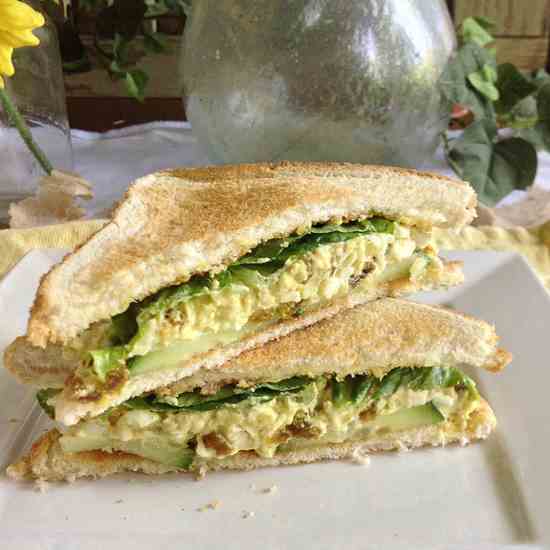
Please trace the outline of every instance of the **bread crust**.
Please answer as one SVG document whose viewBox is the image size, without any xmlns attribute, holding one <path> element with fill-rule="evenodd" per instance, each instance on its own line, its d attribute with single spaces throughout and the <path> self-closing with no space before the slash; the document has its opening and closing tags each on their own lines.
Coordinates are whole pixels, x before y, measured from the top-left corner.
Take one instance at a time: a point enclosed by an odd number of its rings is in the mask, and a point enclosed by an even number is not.
<svg viewBox="0 0 550 550">
<path fill-rule="evenodd" d="M 184 281 L 194 274 L 219 271 L 263 241 L 288 234 L 302 227 L 336 218 L 351 219 L 376 214 L 428 229 L 434 226 L 460 228 L 470 222 L 475 215 L 476 196 L 470 185 L 441 176 L 397 168 L 340 164 L 283 162 L 279 164 L 263 164 L 174 170 L 156 173 L 137 180 L 116 210 L 111 221 L 42 278 L 31 312 L 27 336 L 34 345 L 43 347 L 48 343 L 65 343 L 95 322 L 124 311 L 132 301 L 140 300 L 166 286 Z"/>
<path fill-rule="evenodd" d="M 74 371 L 79 364 L 80 356 L 78 352 L 73 351 L 58 344 L 49 344 L 44 348 L 33 346 L 25 336 L 19 336 L 4 351 L 3 361 L 4 367 L 12 373 L 20 382 L 34 385 L 39 388 L 62 388 L 65 381 Z"/>
<path fill-rule="evenodd" d="M 209 460 L 196 461 L 196 470 L 201 474 L 210 471 L 227 469 L 234 470 L 250 470 L 261 467 L 270 467 L 351 458 L 357 453 L 371 453 L 418 448 L 425 446 L 442 446 L 454 443 L 464 445 L 477 440 L 486 439 L 496 426 L 496 419 L 492 410 L 486 401 L 481 400 L 479 406 L 470 416 L 465 430 L 460 430 L 446 422 L 424 428 L 379 436 L 376 440 L 347 442 L 322 446 L 304 450 L 279 453 L 273 458 L 261 458 L 253 452 L 241 452 L 225 459 L 215 461 Z M 174 467 L 166 466 L 135 455 L 119 452 L 90 451 L 77 453 L 64 453 L 58 441 L 61 433 L 54 429 L 44 435 L 35 442 L 28 454 L 7 468 L 7 475 L 14 480 L 73 481 L 79 478 L 101 478 L 121 472 L 139 472 L 151 475 L 163 474 L 171 472 L 183 472 Z"/>
</svg>

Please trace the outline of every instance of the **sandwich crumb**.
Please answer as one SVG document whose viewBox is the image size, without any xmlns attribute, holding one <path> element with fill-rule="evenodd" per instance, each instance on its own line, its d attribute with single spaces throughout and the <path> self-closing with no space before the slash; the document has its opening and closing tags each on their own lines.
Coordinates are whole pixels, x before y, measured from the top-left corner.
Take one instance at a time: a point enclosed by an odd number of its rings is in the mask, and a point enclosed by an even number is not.
<svg viewBox="0 0 550 550">
<path fill-rule="evenodd" d="M 410 451 L 411 449 L 400 441 L 398 441 L 396 447 L 396 451 L 399 453 L 405 453 Z"/>
<path fill-rule="evenodd" d="M 123 499 L 119 499 L 115 501 L 115 504 L 119 504 L 124 502 Z"/>
<path fill-rule="evenodd" d="M 366 467 L 370 465 L 371 459 L 368 455 L 366 450 L 358 448 L 353 451 L 351 459 L 356 464 Z"/>
<path fill-rule="evenodd" d="M 35 483 L 35 490 L 43 494 L 47 492 L 50 487 L 50 483 L 44 480 L 40 479 L 37 479 Z"/>
<path fill-rule="evenodd" d="M 256 491 L 256 487 L 255 483 L 251 483 L 249 486 L 250 490 L 255 491 Z"/>
<path fill-rule="evenodd" d="M 201 466 L 196 472 L 195 476 L 195 480 L 198 481 L 203 479 L 206 475 L 207 469 L 203 466 Z"/>
<path fill-rule="evenodd" d="M 221 506 L 221 502 L 220 500 L 216 500 L 203 506 L 199 508 L 197 508 L 197 511 L 202 512 L 209 510 L 213 510 L 217 509 Z"/>
<path fill-rule="evenodd" d="M 244 519 L 252 518 L 255 517 L 255 513 L 256 512 L 243 510 L 241 517 Z"/>
<path fill-rule="evenodd" d="M 275 485 L 270 486 L 270 487 L 262 489 L 262 491 L 261 492 L 265 494 L 274 494 L 278 491 L 278 487 Z"/>
</svg>

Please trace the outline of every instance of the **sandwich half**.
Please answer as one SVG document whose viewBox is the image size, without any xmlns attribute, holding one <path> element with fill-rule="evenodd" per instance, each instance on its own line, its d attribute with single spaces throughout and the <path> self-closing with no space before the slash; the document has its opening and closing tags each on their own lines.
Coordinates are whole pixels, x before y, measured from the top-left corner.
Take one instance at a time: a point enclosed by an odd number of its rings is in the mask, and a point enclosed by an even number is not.
<svg viewBox="0 0 550 550">
<path fill-rule="evenodd" d="M 94 418 L 83 420 L 73 426 L 50 431 L 34 444 L 30 454 L 8 468 L 8 475 L 16 479 L 71 480 L 81 477 L 100 477 L 123 471 L 139 471 L 151 474 L 188 470 L 201 474 L 209 470 L 242 469 L 349 457 L 356 452 L 382 451 L 458 442 L 462 444 L 487 437 L 497 423 L 490 407 L 480 395 L 473 380 L 459 368 L 463 365 L 499 372 L 510 360 L 510 354 L 497 347 L 497 338 L 491 325 L 449 310 L 393 299 L 385 299 L 344 312 L 242 355 L 213 369 L 202 367 L 177 383 L 131 399 Z M 44 409 L 51 414 L 59 389 L 41 390 L 37 396 Z"/>
<path fill-rule="evenodd" d="M 459 264 L 442 262 L 429 238 L 432 227 L 460 228 L 472 220 L 476 203 L 475 194 L 467 184 L 435 175 L 393 168 L 334 164 L 299 164 L 283 163 L 166 171 L 145 177 L 132 186 L 110 222 L 42 279 L 31 313 L 26 337 L 15 342 L 6 352 L 5 365 L 24 381 L 43 385 L 63 385 L 63 392 L 56 401 L 56 419 L 70 426 L 83 418 L 96 416 L 129 399 L 188 377 L 198 370 L 215 368 L 242 352 L 333 315 L 345 309 L 384 296 L 394 296 L 461 283 L 463 276 Z"/>
</svg>

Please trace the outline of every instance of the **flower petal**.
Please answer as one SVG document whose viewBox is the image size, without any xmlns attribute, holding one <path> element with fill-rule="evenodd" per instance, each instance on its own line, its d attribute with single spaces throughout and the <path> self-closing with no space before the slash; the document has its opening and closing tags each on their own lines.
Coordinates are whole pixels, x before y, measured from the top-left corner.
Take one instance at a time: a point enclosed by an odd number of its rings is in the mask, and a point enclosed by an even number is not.
<svg viewBox="0 0 550 550">
<path fill-rule="evenodd" d="M 0 45 L 6 45 L 15 48 L 25 46 L 35 46 L 40 43 L 39 39 L 33 34 L 31 30 L 17 31 L 12 32 L 3 30 L 0 29 Z"/>
<path fill-rule="evenodd" d="M 45 21 L 43 16 L 29 6 L 17 0 L 11 0 L 8 2 L 3 2 L 0 0 L 0 28 L 5 30 L 24 29 L 30 29 L 39 27 L 44 25 Z"/>
<path fill-rule="evenodd" d="M 14 67 L 12 63 L 11 57 L 13 52 L 13 48 L 0 44 L 0 75 L 12 76 L 14 73 Z"/>
</svg>

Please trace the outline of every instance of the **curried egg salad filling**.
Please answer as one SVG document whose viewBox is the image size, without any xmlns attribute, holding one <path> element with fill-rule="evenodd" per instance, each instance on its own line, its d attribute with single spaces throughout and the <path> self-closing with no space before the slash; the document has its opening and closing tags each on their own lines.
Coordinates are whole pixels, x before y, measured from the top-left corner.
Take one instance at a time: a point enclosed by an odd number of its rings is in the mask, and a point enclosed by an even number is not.
<svg viewBox="0 0 550 550">
<path fill-rule="evenodd" d="M 130 400 L 96 418 L 84 421 L 67 429 L 59 440 L 63 450 L 69 452 L 96 450 L 129 452 L 176 468 L 189 469 L 245 451 L 251 451 L 262 457 L 274 457 L 277 453 L 308 447 L 360 440 L 364 442 L 403 431 L 447 422 L 463 430 L 480 399 L 474 382 L 458 369 L 438 367 L 426 368 L 395 368 L 380 379 L 370 375 L 347 376 L 342 381 L 331 375 L 312 378 L 300 376 L 277 382 L 261 384 L 251 388 L 226 386 L 213 395 L 203 395 L 198 390 L 170 397 L 152 394 Z M 47 390 L 39 393 L 39 400 L 46 410 L 50 410 Z"/>
<path fill-rule="evenodd" d="M 192 355 L 240 340 L 245 336 L 290 317 L 297 317 L 331 300 L 357 290 L 364 291 L 379 285 L 408 277 L 415 283 L 438 280 L 444 267 L 424 232 L 381 218 L 370 218 L 362 221 L 314 226 L 307 232 L 265 242 L 215 276 L 194 276 L 185 283 L 167 288 L 139 303 L 132 304 L 127 311 L 106 322 L 98 323 L 72 342 L 69 346 L 81 354 L 82 362 L 70 384 L 77 398 L 92 400 L 107 392 L 115 392 L 128 378 L 150 371 L 174 366 Z"/>
</svg>

